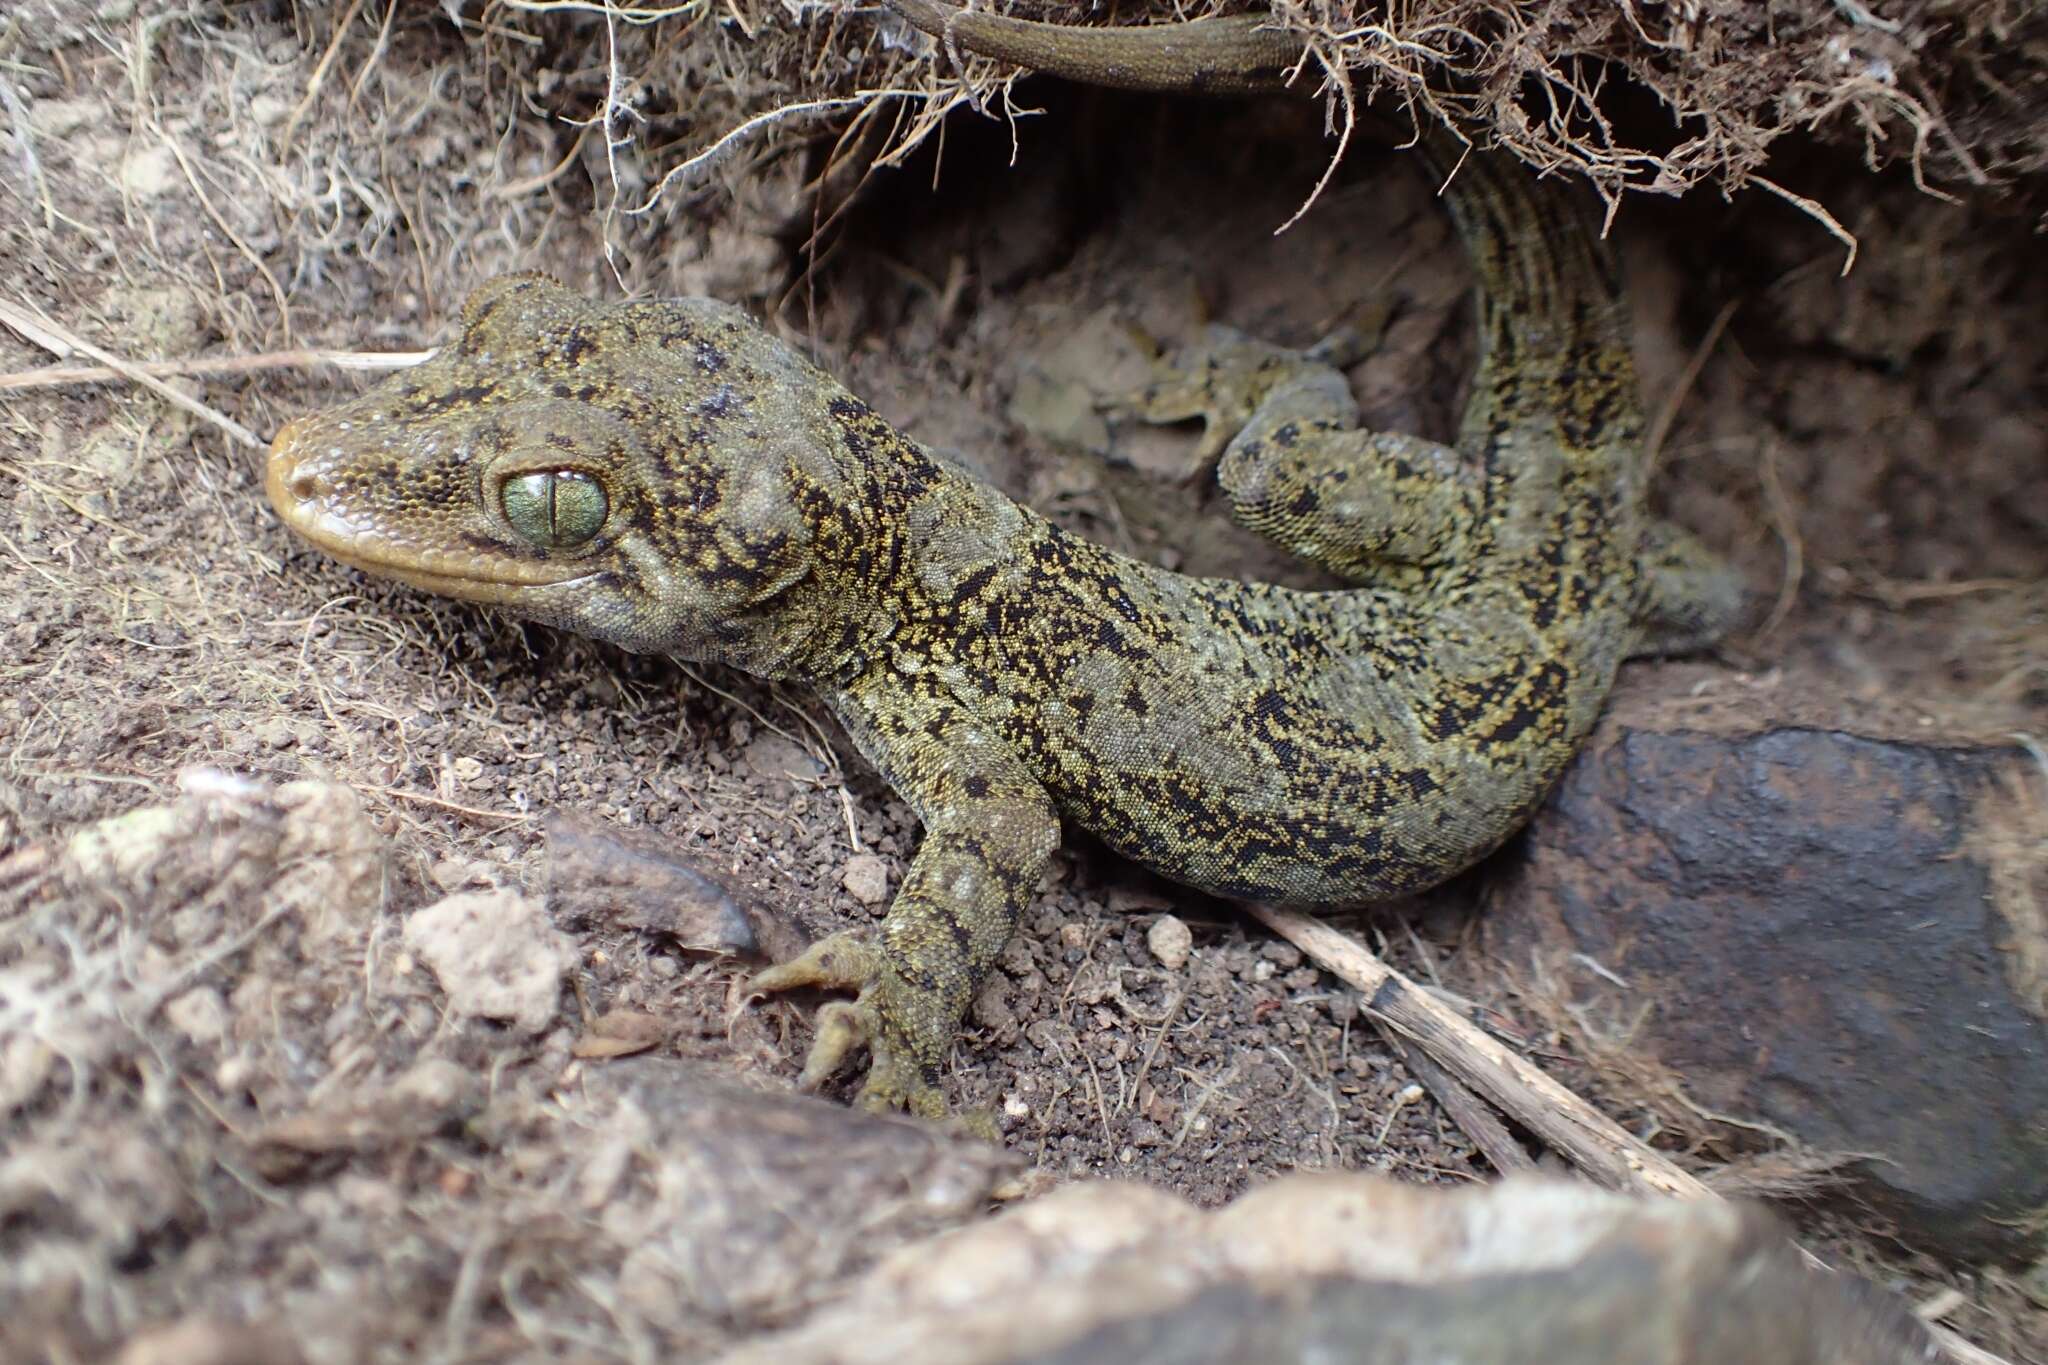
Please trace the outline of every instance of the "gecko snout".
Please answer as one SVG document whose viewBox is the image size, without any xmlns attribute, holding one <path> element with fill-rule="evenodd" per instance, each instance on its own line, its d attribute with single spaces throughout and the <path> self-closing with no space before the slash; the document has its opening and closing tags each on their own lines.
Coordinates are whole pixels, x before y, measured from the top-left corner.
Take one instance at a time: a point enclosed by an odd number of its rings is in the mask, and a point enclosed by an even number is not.
<svg viewBox="0 0 2048 1365">
<path fill-rule="evenodd" d="M 331 491 L 328 481 L 313 462 L 304 459 L 306 430 L 311 419 L 301 418 L 282 427 L 273 440 L 266 463 L 265 491 L 274 508 L 289 522 L 301 506 L 325 496 Z"/>
</svg>

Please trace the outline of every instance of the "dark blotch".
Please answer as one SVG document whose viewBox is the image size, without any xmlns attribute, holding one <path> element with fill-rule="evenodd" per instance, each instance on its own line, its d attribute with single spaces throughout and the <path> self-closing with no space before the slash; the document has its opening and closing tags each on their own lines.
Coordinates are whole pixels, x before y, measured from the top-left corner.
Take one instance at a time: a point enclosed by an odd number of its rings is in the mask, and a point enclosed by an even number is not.
<svg viewBox="0 0 2048 1365">
<path fill-rule="evenodd" d="M 431 415 L 446 413 L 460 408 L 479 404 L 495 395 L 497 387 L 494 383 L 481 382 L 463 385 L 436 393 L 420 400 L 416 409 L 416 414 Z"/>
<path fill-rule="evenodd" d="M 725 417 L 734 409 L 736 394 L 731 384 L 722 384 L 713 396 L 699 405 L 699 411 L 705 416 L 716 419 Z"/>
<path fill-rule="evenodd" d="M 562 338 L 559 350 L 560 359 L 565 363 L 572 365 L 579 363 L 584 357 L 594 352 L 598 346 L 596 339 L 585 329 L 575 328 Z"/>
</svg>

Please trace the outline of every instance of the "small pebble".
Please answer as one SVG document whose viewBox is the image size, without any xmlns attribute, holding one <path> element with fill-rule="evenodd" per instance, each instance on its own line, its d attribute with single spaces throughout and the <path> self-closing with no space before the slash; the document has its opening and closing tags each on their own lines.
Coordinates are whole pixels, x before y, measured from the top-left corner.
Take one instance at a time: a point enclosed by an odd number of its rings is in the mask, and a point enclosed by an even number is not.
<svg viewBox="0 0 2048 1365">
<path fill-rule="evenodd" d="M 1174 915 L 1166 914 L 1157 919 L 1147 931 L 1146 942 L 1150 953 L 1167 969 L 1177 971 L 1186 965 L 1191 955 L 1192 935 L 1186 924 Z"/>
<path fill-rule="evenodd" d="M 863 905 L 873 906 L 883 901 L 888 895 L 888 865 L 879 857 L 870 853 L 861 853 L 849 858 L 843 870 L 841 881 L 845 890 Z"/>
</svg>

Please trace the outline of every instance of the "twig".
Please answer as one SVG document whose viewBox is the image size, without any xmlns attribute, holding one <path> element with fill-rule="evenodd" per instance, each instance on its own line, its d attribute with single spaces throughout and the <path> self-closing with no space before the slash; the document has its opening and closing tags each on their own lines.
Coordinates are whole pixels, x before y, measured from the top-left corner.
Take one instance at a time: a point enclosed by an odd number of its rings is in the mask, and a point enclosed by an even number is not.
<svg viewBox="0 0 2048 1365">
<path fill-rule="evenodd" d="M 241 356 L 191 358 L 165 361 L 131 362 L 127 371 L 103 366 L 59 366 L 0 374 L 0 391 L 19 390 L 103 383 L 140 374 L 159 378 L 180 377 L 225 377 L 279 369 L 330 365 L 345 369 L 372 371 L 403 368 L 421 363 L 433 355 L 433 351 L 391 352 L 365 352 L 310 348 L 299 348 Z"/>
<path fill-rule="evenodd" d="M 388 0 L 385 17 L 381 23 L 375 45 L 351 84 L 348 111 L 352 115 L 370 76 L 386 52 L 389 38 L 400 0 Z"/>
<path fill-rule="evenodd" d="M 699 176 L 734 152 L 757 132 L 790 119 L 819 117 L 849 107 L 866 106 L 885 99 L 923 100 L 929 103 L 944 97 L 948 108 L 958 99 L 938 96 L 929 91 L 906 89 L 859 90 L 850 96 L 792 103 L 757 114 L 728 130 L 708 147 L 667 171 L 639 205 L 625 211 L 630 216 L 644 215 L 654 209 L 676 183 L 695 184 Z"/>
<path fill-rule="evenodd" d="M 361 10 L 364 0 L 354 0 L 336 26 L 329 44 L 309 79 L 302 99 L 288 116 L 280 139 L 277 159 L 281 162 L 289 154 L 298 128 L 324 84 L 351 26 Z"/>
<path fill-rule="evenodd" d="M 20 560 L 23 565 L 41 577 L 53 587 L 62 592 L 71 590 L 71 585 L 58 577 L 47 568 L 30 559 L 4 532 L 0 532 L 0 545 Z"/>
<path fill-rule="evenodd" d="M 492 810 L 464 805 L 426 793 L 366 783 L 354 784 L 355 790 L 383 796 L 387 798 L 426 805 L 471 817 L 519 823 L 535 819 L 533 815 Z"/>
<path fill-rule="evenodd" d="M 1172 1028 L 1187 997 L 1188 991 L 1185 984 L 1176 985 L 1175 993 L 1167 1003 L 1157 1031 L 1149 1044 L 1131 1084 L 1128 1099 L 1135 1100 L 1155 1060 L 1164 1040 Z"/>
<path fill-rule="evenodd" d="M 1373 1023 L 1384 1039 L 1397 1050 L 1409 1071 L 1432 1093 L 1461 1131 L 1472 1140 L 1499 1174 L 1506 1175 L 1533 1172 L 1538 1165 L 1488 1106 L 1429 1055 L 1376 1017 Z"/>
<path fill-rule="evenodd" d="M 1663 446 L 1679 410 L 1740 304 L 1741 299 L 1730 299 L 1718 312 L 1661 406 L 1643 443 L 1642 453 L 1645 466 L 1655 470 Z"/>
<path fill-rule="evenodd" d="M 1866 581 L 1853 584 L 1852 590 L 1876 599 L 1895 609 L 1925 601 L 1951 599 L 1975 594 L 2015 591 L 2035 586 L 2031 580 L 2015 578 L 1983 578 L 1977 579 L 1910 581 L 1874 577 Z"/>
<path fill-rule="evenodd" d="M 1300 221 L 1320 198 L 1333 179 L 1347 151 L 1356 126 L 1356 97 L 1348 71 L 1316 50 L 1314 54 L 1324 69 L 1326 86 L 1332 90 L 1341 110 L 1342 118 L 1337 143 L 1318 180 L 1306 199 L 1285 222 L 1275 229 L 1273 235 L 1279 236 Z M 1290 79 L 1297 78 L 1306 65 L 1310 52 L 1306 51 L 1289 75 Z"/>
<path fill-rule="evenodd" d="M 1859 249 L 1858 239 L 1852 234 L 1818 201 L 1795 193 L 1760 175 L 1751 175 L 1748 181 L 1785 200 L 1810 216 L 1848 249 L 1840 274 L 1846 276 L 1854 265 Z"/>
<path fill-rule="evenodd" d="M 497 200 L 514 199 L 547 186 L 578 164 L 583 147 L 595 123 L 583 123 L 568 150 L 558 163 L 549 169 L 524 178 L 496 186 L 485 191 L 485 197 Z"/>
<path fill-rule="evenodd" d="M 1365 1012 L 1420 1046 L 1427 1055 L 1539 1136 L 1602 1184 L 1628 1192 L 1720 1201 L 1718 1193 L 1642 1143 L 1535 1066 L 1420 989 L 1362 945 L 1329 926 L 1297 912 L 1250 903 L 1245 909 L 1324 967 L 1366 994 Z M 1961 1365 L 2009 1365 L 2002 1358 L 1977 1346 L 1936 1322 L 1923 1324 L 1946 1359 Z M 1801 1246 L 1799 1254 L 1807 1265 L 1833 1274 L 1826 1262 Z"/>
<path fill-rule="evenodd" d="M 1762 446 L 1759 468 L 1759 478 L 1767 509 L 1785 550 L 1785 565 L 1777 598 L 1765 621 L 1751 637 L 1755 642 L 1765 639 L 1783 623 L 1795 604 L 1804 574 L 1804 549 L 1796 512 L 1780 480 L 1777 461 L 1778 447 L 1776 441 L 1766 437 Z"/>
<path fill-rule="evenodd" d="M 36 311 L 0 298 L 0 321 L 32 342 L 63 356 L 69 349 L 82 352 L 149 390 L 174 406 L 218 427 L 240 443 L 259 450 L 268 445 L 246 428 L 220 412 L 178 391 L 129 362 L 79 337 Z"/>
<path fill-rule="evenodd" d="M 1367 949 L 1331 927 L 1293 911 L 1252 904 L 1250 913 L 1364 994 L 1367 1013 L 1420 1045 L 1432 1058 L 1550 1144 L 1604 1186 L 1627 1191 L 1699 1199 L 1716 1198 L 1705 1184 L 1644 1144 L 1535 1066 L 1415 985 Z"/>
</svg>

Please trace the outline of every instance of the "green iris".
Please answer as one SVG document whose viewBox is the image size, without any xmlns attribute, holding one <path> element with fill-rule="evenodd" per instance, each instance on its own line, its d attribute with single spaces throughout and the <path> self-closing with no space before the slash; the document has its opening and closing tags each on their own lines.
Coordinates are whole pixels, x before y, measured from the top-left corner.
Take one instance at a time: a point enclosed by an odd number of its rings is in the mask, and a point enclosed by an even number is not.
<svg viewBox="0 0 2048 1365">
<path fill-rule="evenodd" d="M 574 471 L 548 471 L 521 475 L 505 481 L 501 488 L 502 510 L 515 532 L 543 549 L 566 549 L 590 540 L 602 527 L 609 511 L 606 496 L 597 478 Z"/>
</svg>

